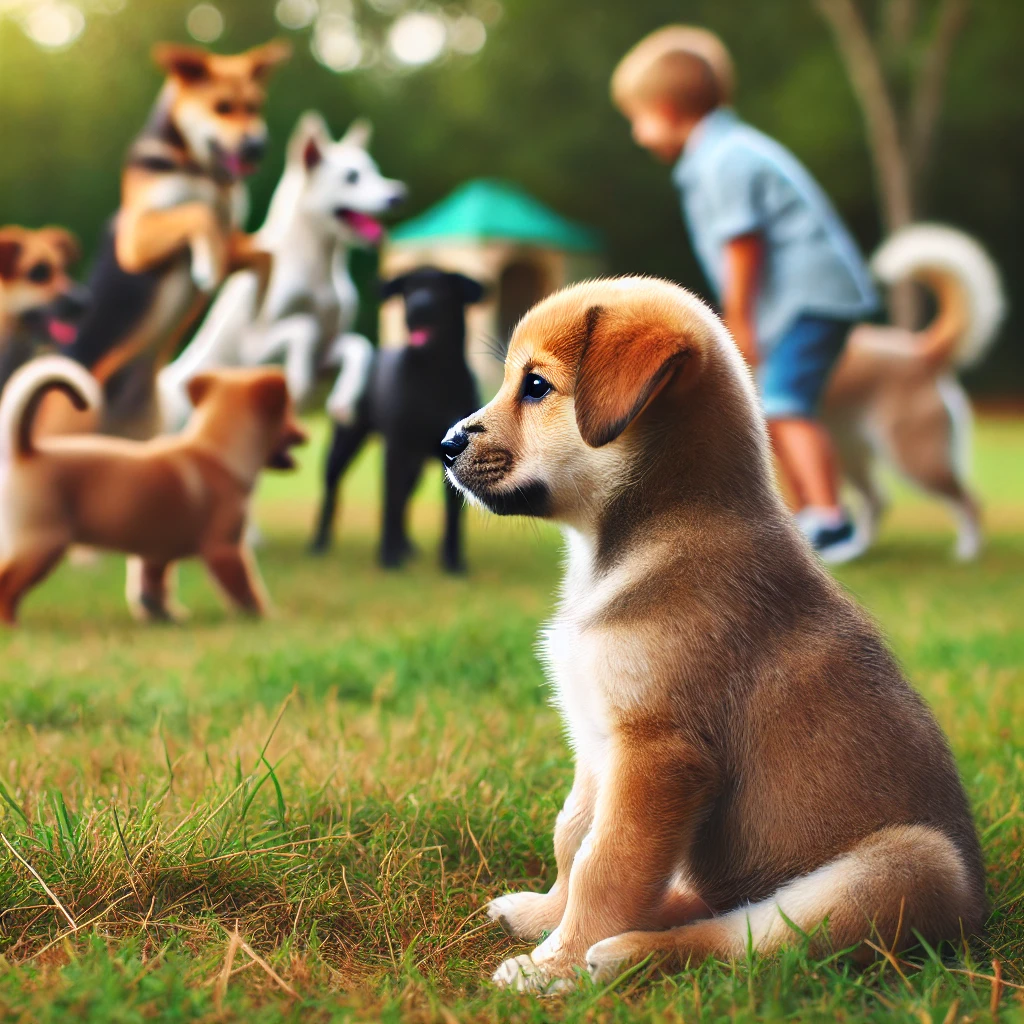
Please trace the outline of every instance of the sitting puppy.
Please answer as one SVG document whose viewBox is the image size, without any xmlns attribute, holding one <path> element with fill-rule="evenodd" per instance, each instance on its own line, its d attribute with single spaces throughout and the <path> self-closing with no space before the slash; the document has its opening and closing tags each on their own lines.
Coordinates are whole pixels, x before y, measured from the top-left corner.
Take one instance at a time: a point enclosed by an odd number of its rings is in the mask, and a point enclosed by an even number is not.
<svg viewBox="0 0 1024 1024">
<path fill-rule="evenodd" d="M 86 288 L 69 277 L 68 268 L 79 259 L 80 251 L 76 238 L 63 228 L 50 227 L 34 230 L 12 225 L 0 228 L 0 390 L 16 369 L 30 358 L 41 344 L 69 345 L 77 335 L 77 323 L 87 309 L 89 296 Z"/>
<path fill-rule="evenodd" d="M 0 402 L 0 620 L 13 625 L 20 599 L 58 564 L 70 544 L 82 544 L 138 556 L 142 584 L 133 610 L 139 618 L 160 619 L 171 617 L 167 577 L 171 564 L 185 557 L 200 556 L 226 595 L 239 609 L 259 616 L 267 604 L 256 567 L 242 541 L 250 496 L 262 467 L 288 468 L 294 465 L 288 449 L 306 438 L 293 419 L 283 372 L 273 369 L 215 371 L 195 377 L 189 393 L 196 410 L 183 434 L 141 442 L 94 435 L 61 436 L 32 441 L 33 416 L 50 389 L 62 390 L 78 409 L 96 408 L 101 401 L 99 384 L 82 366 L 62 357 L 48 355 L 23 366 L 11 379 Z"/>
<path fill-rule="evenodd" d="M 569 557 L 559 608 L 543 638 L 550 675 L 576 756 L 576 781 L 555 826 L 556 881 L 549 892 L 506 895 L 490 903 L 489 913 L 517 937 L 543 941 L 532 953 L 504 962 L 494 977 L 500 985 L 539 990 L 562 986 L 580 968 L 602 982 L 649 955 L 677 966 L 775 950 L 810 933 L 812 948 L 905 949 L 921 937 L 933 944 L 978 932 L 985 919 L 984 870 L 969 807 L 948 746 L 931 713 L 903 676 L 875 626 L 833 581 L 799 534 L 772 483 L 766 435 L 749 376 L 724 326 L 697 298 L 665 281 L 629 278 L 576 285 L 541 302 L 521 321 L 512 338 L 503 387 L 491 403 L 453 428 L 442 445 L 451 481 L 492 513 L 547 517 L 563 523 Z"/>
<path fill-rule="evenodd" d="M 404 296 L 409 341 L 403 349 L 362 353 L 349 347 L 338 383 L 328 400 L 328 410 L 336 422 L 325 471 L 324 494 L 312 551 L 323 552 L 330 546 L 339 480 L 372 431 L 382 433 L 385 444 L 385 489 L 381 562 L 386 568 L 398 567 L 412 550 L 406 531 L 406 507 L 427 459 L 441 457 L 440 441 L 452 423 L 465 416 L 478 405 L 476 386 L 465 358 L 465 307 L 483 299 L 483 285 L 462 275 L 424 266 L 383 284 L 382 297 Z M 446 524 L 441 556 L 444 568 L 451 573 L 464 571 L 460 527 L 462 500 L 454 489 L 446 483 Z M 349 364 L 367 368 L 355 378 L 347 372 Z M 354 335 L 352 341 L 368 349 L 370 344 Z"/>
</svg>

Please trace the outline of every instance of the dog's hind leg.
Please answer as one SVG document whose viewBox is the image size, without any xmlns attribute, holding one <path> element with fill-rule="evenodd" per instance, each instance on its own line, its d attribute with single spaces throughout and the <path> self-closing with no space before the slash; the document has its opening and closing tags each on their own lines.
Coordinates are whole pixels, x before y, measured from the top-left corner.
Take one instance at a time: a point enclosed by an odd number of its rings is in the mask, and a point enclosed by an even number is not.
<svg viewBox="0 0 1024 1024">
<path fill-rule="evenodd" d="M 809 936 L 812 956 L 850 948 L 858 961 L 874 959 L 876 948 L 894 952 L 916 945 L 918 934 L 932 946 L 978 932 L 983 925 L 984 897 L 978 880 L 971 878 L 960 852 L 948 837 L 927 825 L 888 826 L 864 840 L 851 851 L 815 871 L 787 883 L 766 900 L 665 932 L 628 932 L 596 943 L 587 953 L 587 967 L 593 979 L 602 983 L 614 979 L 625 967 L 651 956 L 667 970 L 696 966 L 709 957 L 724 960 L 743 958 L 749 949 L 768 954 Z"/>
<path fill-rule="evenodd" d="M 389 440 L 386 445 L 385 464 L 385 490 L 382 541 L 379 561 L 385 568 L 397 568 L 413 551 L 406 529 L 406 512 L 409 501 L 419 479 L 424 461 L 422 456 L 402 450 L 395 441 Z"/>
<path fill-rule="evenodd" d="M 19 603 L 26 593 L 45 578 L 59 563 L 66 549 L 66 541 L 47 544 L 41 543 L 23 548 L 7 560 L 0 568 L 0 621 L 10 625 L 15 625 Z"/>
<path fill-rule="evenodd" d="M 325 467 L 323 492 L 317 527 L 309 550 L 317 555 L 326 552 L 331 545 L 337 509 L 337 498 L 340 481 L 349 466 L 362 447 L 369 433 L 369 424 L 363 420 L 352 426 L 335 426 Z"/>
</svg>

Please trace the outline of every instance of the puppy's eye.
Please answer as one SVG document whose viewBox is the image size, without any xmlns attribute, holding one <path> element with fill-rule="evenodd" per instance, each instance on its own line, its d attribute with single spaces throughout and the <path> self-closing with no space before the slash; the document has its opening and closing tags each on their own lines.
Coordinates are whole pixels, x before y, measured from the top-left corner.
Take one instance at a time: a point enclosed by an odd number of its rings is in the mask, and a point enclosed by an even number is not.
<svg viewBox="0 0 1024 1024">
<path fill-rule="evenodd" d="M 53 278 L 53 267 L 48 263 L 42 261 L 33 265 L 28 271 L 26 276 L 28 280 L 36 284 L 46 284 Z"/>
<path fill-rule="evenodd" d="M 345 177 L 345 182 L 348 184 L 354 184 L 358 182 L 360 175 L 358 170 L 354 169 L 347 170 Z"/>
<path fill-rule="evenodd" d="M 224 100 L 218 102 L 215 106 L 216 113 L 222 116 L 227 116 L 233 113 L 234 109 L 234 104 L 229 101 Z"/>
<path fill-rule="evenodd" d="M 536 374 L 531 373 L 526 376 L 523 382 L 521 397 L 523 401 L 540 401 L 553 390 L 553 386 L 544 378 Z"/>
</svg>

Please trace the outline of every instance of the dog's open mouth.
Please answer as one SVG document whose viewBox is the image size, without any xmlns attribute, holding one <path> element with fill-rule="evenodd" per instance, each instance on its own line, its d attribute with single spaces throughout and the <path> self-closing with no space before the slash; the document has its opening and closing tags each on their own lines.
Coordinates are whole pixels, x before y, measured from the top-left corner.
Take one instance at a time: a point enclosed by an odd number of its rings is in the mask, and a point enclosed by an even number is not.
<svg viewBox="0 0 1024 1024">
<path fill-rule="evenodd" d="M 278 470 L 292 470 L 298 467 L 291 450 L 293 447 L 304 445 L 308 440 L 308 435 L 300 428 L 294 425 L 288 427 L 282 437 L 278 446 L 271 454 L 266 463 L 267 468 Z"/>
<path fill-rule="evenodd" d="M 78 335 L 78 328 L 75 324 L 51 316 L 46 323 L 46 331 L 51 340 L 62 346 L 67 346 L 74 343 Z"/>
<path fill-rule="evenodd" d="M 384 233 L 384 228 L 380 221 L 365 213 L 347 208 L 339 208 L 334 211 L 335 218 L 347 226 L 361 239 L 371 245 L 379 245 Z"/>
</svg>

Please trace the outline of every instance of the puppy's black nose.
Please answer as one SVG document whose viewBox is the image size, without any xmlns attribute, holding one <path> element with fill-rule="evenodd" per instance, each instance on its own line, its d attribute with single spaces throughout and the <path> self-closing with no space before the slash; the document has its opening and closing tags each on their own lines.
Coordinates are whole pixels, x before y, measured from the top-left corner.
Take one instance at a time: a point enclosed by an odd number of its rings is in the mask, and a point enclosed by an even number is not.
<svg viewBox="0 0 1024 1024">
<path fill-rule="evenodd" d="M 442 457 L 445 464 L 449 466 L 453 465 L 459 455 L 465 451 L 470 442 L 469 435 L 464 431 L 453 427 L 445 437 L 441 444 Z"/>
</svg>

